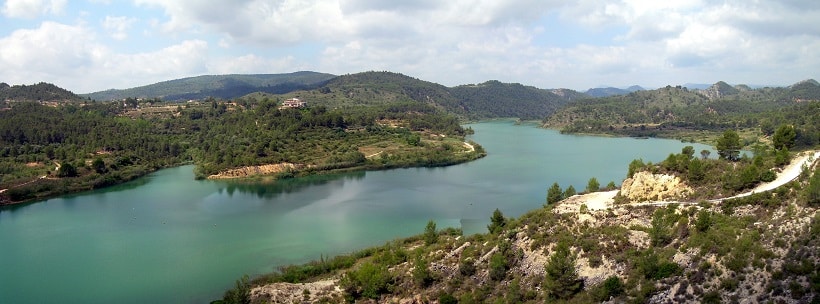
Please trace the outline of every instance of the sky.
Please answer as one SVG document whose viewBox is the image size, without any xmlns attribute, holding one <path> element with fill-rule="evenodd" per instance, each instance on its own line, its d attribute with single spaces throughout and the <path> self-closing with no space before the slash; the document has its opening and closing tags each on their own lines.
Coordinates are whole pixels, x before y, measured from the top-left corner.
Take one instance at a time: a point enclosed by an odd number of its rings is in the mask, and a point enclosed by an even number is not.
<svg viewBox="0 0 820 304">
<path fill-rule="evenodd" d="M 646 87 L 724 81 L 733 84 L 766 85 L 789 85 L 805 79 L 820 77 L 820 0 L 727 0 L 723 1 L 627 0 L 242 0 L 221 1 L 205 0 L 5 0 L 0 7 L 0 82 L 15 84 L 53 83 L 76 93 L 129 88 L 178 78 L 217 74 L 286 73 L 306 70 L 340 75 L 369 71 L 391 71 L 449 86 L 479 83 L 489 80 L 520 83 L 541 88 L 567 88 L 579 90 L 603 86 L 625 87 L 636 84 Z"/>
</svg>

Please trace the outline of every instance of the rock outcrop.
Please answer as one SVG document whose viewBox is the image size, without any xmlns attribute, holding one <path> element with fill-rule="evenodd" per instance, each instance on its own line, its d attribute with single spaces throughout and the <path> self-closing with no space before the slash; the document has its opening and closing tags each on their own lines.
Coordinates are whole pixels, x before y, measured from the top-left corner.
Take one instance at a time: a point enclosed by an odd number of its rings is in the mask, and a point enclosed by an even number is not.
<svg viewBox="0 0 820 304">
<path fill-rule="evenodd" d="M 301 166 L 296 164 L 288 163 L 280 163 L 278 164 L 272 164 L 256 166 L 250 166 L 224 171 L 217 174 L 208 176 L 208 179 L 224 179 L 241 178 L 258 175 L 263 175 L 274 174 L 284 172 L 291 170 L 299 169 Z"/>
<path fill-rule="evenodd" d="M 632 178 L 626 179 L 623 183 L 620 191 L 620 195 L 627 198 L 632 202 L 674 200 L 683 198 L 692 192 L 692 188 L 688 186 L 675 176 L 662 174 L 654 174 L 645 171 L 634 174 Z"/>
</svg>

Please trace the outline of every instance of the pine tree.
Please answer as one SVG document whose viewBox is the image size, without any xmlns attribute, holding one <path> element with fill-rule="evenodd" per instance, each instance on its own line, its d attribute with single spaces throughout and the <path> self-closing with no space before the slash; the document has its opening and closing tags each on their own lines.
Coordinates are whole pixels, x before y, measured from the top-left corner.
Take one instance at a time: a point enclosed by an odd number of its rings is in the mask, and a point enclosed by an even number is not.
<svg viewBox="0 0 820 304">
<path fill-rule="evenodd" d="M 547 204 L 552 204 L 556 203 L 560 201 L 564 198 L 564 196 L 560 187 L 557 183 L 553 183 L 553 185 L 548 189 L 547 198 L 546 197 Z"/>
<path fill-rule="evenodd" d="M 489 232 L 492 234 L 497 233 L 495 232 L 500 232 L 503 227 L 505 226 L 506 222 L 506 221 L 503 215 L 499 209 L 495 209 L 491 218 L 491 223 L 488 227 Z"/>
<path fill-rule="evenodd" d="M 579 280 L 575 264 L 576 256 L 570 252 L 569 245 L 564 242 L 559 242 L 556 246 L 555 252 L 550 257 L 548 264 L 545 265 L 546 275 L 545 287 L 552 298 L 561 299 L 569 299 L 575 294 L 583 289 L 582 280 Z"/>
</svg>

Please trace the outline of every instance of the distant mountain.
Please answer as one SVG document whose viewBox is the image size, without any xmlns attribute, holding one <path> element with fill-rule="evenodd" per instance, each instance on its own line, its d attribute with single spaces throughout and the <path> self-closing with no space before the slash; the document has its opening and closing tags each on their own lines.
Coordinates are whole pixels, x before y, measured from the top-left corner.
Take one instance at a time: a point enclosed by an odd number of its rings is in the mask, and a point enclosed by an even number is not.
<svg viewBox="0 0 820 304">
<path fill-rule="evenodd" d="M 208 75 L 165 81 L 154 84 L 122 90 L 109 90 L 82 95 L 92 99 L 101 101 L 118 100 L 130 97 L 139 98 L 160 98 L 167 101 L 176 101 L 211 97 L 225 99 L 236 98 L 254 92 L 262 92 L 274 94 L 282 94 L 298 90 L 312 89 L 320 86 L 336 76 L 331 74 L 303 71 L 293 73 L 277 74 L 219 75 Z"/>
<path fill-rule="evenodd" d="M 820 100 L 820 83 L 813 79 L 807 79 L 794 84 L 789 87 L 788 98 L 795 100 Z"/>
<path fill-rule="evenodd" d="M 285 94 L 249 94 L 244 98 L 255 99 L 270 99 L 280 102 L 288 98 L 298 97 L 311 105 L 321 105 L 331 108 L 377 105 L 395 102 L 422 102 L 469 119 L 480 119 L 504 117 L 515 117 L 525 119 L 542 119 L 570 101 L 589 97 L 575 91 L 564 89 L 546 90 L 514 83 L 502 83 L 498 81 L 490 81 L 476 85 L 465 85 L 448 88 L 442 85 L 391 72 L 376 72 L 373 71 L 339 76 L 328 81 L 322 86 L 314 89 L 295 91 Z"/>
<path fill-rule="evenodd" d="M 17 85 L 11 86 L 5 83 L 0 83 L 0 101 L 31 101 L 54 102 L 70 102 L 81 101 L 84 99 L 72 92 L 49 83 L 41 82 L 33 85 Z"/>
<path fill-rule="evenodd" d="M 595 97 L 607 97 L 611 96 L 624 95 L 633 92 L 645 90 L 645 89 L 639 86 L 636 85 L 628 87 L 627 89 L 622 89 L 613 87 L 593 88 L 586 91 L 585 93 L 590 96 Z"/>
<path fill-rule="evenodd" d="M 572 99 L 582 97 L 580 93 L 568 89 L 546 90 L 515 83 L 504 83 L 493 80 L 477 85 L 464 85 L 451 88 L 450 92 L 464 105 L 470 117 L 474 119 L 504 117 L 516 117 L 527 120 L 539 120 L 553 113 Z"/>
<path fill-rule="evenodd" d="M 717 99 L 731 95 L 739 94 L 740 90 L 734 87 L 723 81 L 719 81 L 706 89 L 699 91 L 704 95 L 711 100 Z"/>
</svg>

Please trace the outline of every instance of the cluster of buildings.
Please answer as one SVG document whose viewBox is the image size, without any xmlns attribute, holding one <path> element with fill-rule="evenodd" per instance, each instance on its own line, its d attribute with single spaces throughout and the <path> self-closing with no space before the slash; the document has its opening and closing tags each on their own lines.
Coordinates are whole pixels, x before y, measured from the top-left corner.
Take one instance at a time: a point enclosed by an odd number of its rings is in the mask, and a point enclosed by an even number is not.
<svg viewBox="0 0 820 304">
<path fill-rule="evenodd" d="M 297 98 L 291 98 L 286 100 L 285 100 L 282 106 L 282 108 L 303 108 L 307 106 L 307 102 L 301 100 Z"/>
</svg>

